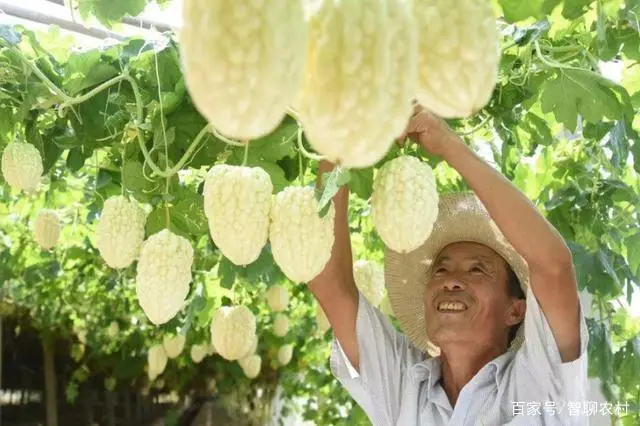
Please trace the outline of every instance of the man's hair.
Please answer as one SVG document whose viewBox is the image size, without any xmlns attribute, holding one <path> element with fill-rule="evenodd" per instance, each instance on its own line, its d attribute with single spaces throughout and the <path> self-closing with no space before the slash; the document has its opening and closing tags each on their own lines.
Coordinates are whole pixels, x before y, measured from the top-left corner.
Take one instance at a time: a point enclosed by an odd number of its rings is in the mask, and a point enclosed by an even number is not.
<svg viewBox="0 0 640 426">
<path fill-rule="evenodd" d="M 507 281 L 508 289 L 508 297 L 515 297 L 519 299 L 525 299 L 525 294 L 522 289 L 520 281 L 515 273 L 509 264 L 507 262 L 508 282 Z M 516 336 L 521 325 L 523 321 L 510 327 L 508 337 L 508 341 L 507 348 L 510 347 L 512 342 Z"/>
</svg>

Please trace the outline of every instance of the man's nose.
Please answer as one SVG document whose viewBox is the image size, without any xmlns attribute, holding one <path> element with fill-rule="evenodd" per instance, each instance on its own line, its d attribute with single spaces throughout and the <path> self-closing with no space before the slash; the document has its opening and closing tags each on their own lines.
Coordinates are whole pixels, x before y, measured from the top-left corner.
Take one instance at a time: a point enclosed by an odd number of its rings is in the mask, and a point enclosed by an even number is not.
<svg viewBox="0 0 640 426">
<path fill-rule="evenodd" d="M 443 280 L 442 285 L 442 290 L 452 291 L 456 291 L 465 290 L 466 288 L 466 284 L 460 280 L 454 277 L 450 277 L 447 279 Z"/>
</svg>

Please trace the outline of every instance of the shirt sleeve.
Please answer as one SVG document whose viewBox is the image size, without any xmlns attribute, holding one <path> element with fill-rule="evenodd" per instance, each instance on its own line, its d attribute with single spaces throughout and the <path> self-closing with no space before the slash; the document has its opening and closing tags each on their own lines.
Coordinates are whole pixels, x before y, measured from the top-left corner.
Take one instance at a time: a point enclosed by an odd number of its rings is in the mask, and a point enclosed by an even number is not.
<svg viewBox="0 0 640 426">
<path fill-rule="evenodd" d="M 408 338 L 396 330 L 387 317 L 369 303 L 359 291 L 356 325 L 357 342 L 359 350 L 360 372 L 358 373 L 349 361 L 336 338 L 332 339 L 331 370 L 334 375 L 375 424 L 393 425 L 399 414 L 403 387 L 407 368 L 428 357 L 412 344 Z"/>
<path fill-rule="evenodd" d="M 567 411 L 571 403 L 583 403 L 587 401 L 588 381 L 588 330 L 584 316 L 584 309 L 581 302 L 579 307 L 580 321 L 580 353 L 577 359 L 569 362 L 562 362 L 556 342 L 547 319 L 530 287 L 527 292 L 527 308 L 524 321 L 524 331 L 525 341 L 515 356 L 515 371 L 518 376 L 516 380 L 517 392 L 523 402 L 529 400 L 543 403 L 554 403 L 558 412 Z"/>
</svg>

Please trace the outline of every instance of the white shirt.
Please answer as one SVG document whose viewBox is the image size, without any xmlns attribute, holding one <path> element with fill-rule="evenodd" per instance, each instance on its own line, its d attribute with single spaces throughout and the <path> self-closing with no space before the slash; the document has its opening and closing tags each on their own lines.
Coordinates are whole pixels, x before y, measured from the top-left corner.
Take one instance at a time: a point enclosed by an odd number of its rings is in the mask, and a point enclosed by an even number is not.
<svg viewBox="0 0 640 426">
<path fill-rule="evenodd" d="M 488 363 L 463 388 L 453 409 L 439 381 L 441 377 L 441 357 L 432 358 L 415 347 L 406 336 L 398 332 L 384 315 L 371 305 L 359 294 L 356 328 L 360 360 L 360 375 L 354 370 L 335 337 L 332 344 L 331 366 L 332 372 L 357 403 L 364 409 L 374 426 L 450 426 L 583 425 L 588 424 L 587 414 L 577 413 L 576 404 L 580 404 L 580 412 L 587 399 L 588 380 L 587 365 L 588 331 L 581 306 L 580 311 L 580 357 L 572 362 L 563 363 L 549 325 L 531 289 L 527 293 L 527 308 L 524 322 L 525 342 L 516 353 L 507 352 Z"/>
</svg>

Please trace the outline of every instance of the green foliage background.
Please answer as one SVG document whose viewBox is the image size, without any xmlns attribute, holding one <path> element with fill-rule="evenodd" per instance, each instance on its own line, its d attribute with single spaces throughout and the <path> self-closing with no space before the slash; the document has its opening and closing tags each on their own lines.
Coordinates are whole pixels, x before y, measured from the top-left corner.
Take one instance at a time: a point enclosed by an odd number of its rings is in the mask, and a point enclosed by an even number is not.
<svg viewBox="0 0 640 426">
<path fill-rule="evenodd" d="M 275 264 L 267 246 L 257 262 L 242 269 L 223 259 L 209 237 L 201 193 L 204 174 L 215 163 L 242 164 L 245 149 L 228 144 L 204 130 L 206 123 L 190 100 L 181 70 L 179 39 L 170 33 L 151 41 L 135 38 L 90 49 L 83 48 L 54 28 L 37 33 L 19 26 L 0 25 L 0 149 L 15 139 L 33 144 L 42 153 L 46 175 L 39 193 L 29 196 L 13 191 L 0 180 L 0 278 L 3 315 L 23 315 L 45 336 L 72 341 L 72 354 L 77 364 L 66 392 L 71 401 L 91 375 L 102 374 L 115 379 L 116 386 L 148 387 L 145 370 L 147 348 L 169 333 L 185 333 L 188 345 L 179 359 L 170 362 L 160 384 L 180 394 L 203 385 L 203 378 L 213 378 L 220 394 L 237 394 L 239 388 L 282 385 L 287 401 L 304 398 L 304 416 L 321 424 L 369 424 L 364 415 L 329 373 L 328 361 L 331 332 L 321 335 L 314 320 L 315 302 L 305 286 L 288 282 Z M 449 122 L 473 147 L 525 192 L 564 236 L 572 249 L 580 287 L 593 295 L 594 310 L 602 319 L 590 319 L 589 374 L 601 378 L 608 401 L 629 401 L 629 412 L 622 425 L 638 424 L 640 400 L 640 320 L 631 318 L 616 298 L 625 297 L 629 303 L 640 282 L 640 230 L 638 226 L 640 154 L 640 49 L 639 0 L 501 0 L 494 2 L 504 40 L 499 82 L 490 103 L 472 119 Z M 137 303 L 135 293 L 135 265 L 119 273 L 105 266 L 92 241 L 95 225 L 106 197 L 125 193 L 148 206 L 147 236 L 167 227 L 165 212 L 169 210 L 171 230 L 189 239 L 195 248 L 194 278 L 187 305 L 176 318 L 159 328 L 150 324 Z M 259 352 L 263 357 L 263 374 L 252 383 L 243 376 L 239 366 L 212 355 L 196 366 L 190 361 L 189 347 L 209 340 L 208 324 L 216 307 L 233 302 L 247 304 L 259 318 Z M 300 155 L 296 142 L 298 123 L 290 116 L 270 135 L 249 145 L 248 164 L 266 169 L 277 192 L 290 185 L 313 185 L 318 164 Z M 400 152 L 395 146 L 376 167 L 345 172 L 324 189 L 328 195 L 340 184 L 348 184 L 353 193 L 350 214 L 356 257 L 382 261 L 383 246 L 369 219 L 369 202 L 375 170 Z M 75 4 L 82 18 L 93 17 L 112 27 L 124 16 L 142 12 L 147 1 L 78 0 Z M 31 223 L 40 208 L 57 209 L 64 225 L 60 244 L 51 252 L 40 251 L 32 240 Z M 272 333 L 272 317 L 263 298 L 266 288 L 279 283 L 290 289 L 292 330 L 284 339 Z M 448 166 L 412 145 L 406 151 L 433 164 L 441 192 L 465 190 L 465 184 Z M 602 62 L 616 61 L 623 69 L 619 83 L 606 78 L 599 72 Z M 275 358 L 279 345 L 294 343 L 294 357 L 289 366 L 279 367 Z M 149 158 L 162 170 L 178 164 L 180 172 L 166 179 L 153 171 Z M 121 330 L 114 339 L 106 333 L 113 320 Z M 86 344 L 77 340 L 80 329 L 88 330 Z"/>
</svg>

